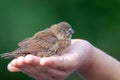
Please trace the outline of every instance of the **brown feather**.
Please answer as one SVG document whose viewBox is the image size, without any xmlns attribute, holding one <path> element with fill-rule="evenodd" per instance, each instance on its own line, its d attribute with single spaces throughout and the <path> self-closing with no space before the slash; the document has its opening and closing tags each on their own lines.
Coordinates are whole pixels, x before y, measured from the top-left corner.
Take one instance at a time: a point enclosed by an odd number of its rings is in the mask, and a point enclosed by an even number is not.
<svg viewBox="0 0 120 80">
<path fill-rule="evenodd" d="M 68 23 L 64 22 L 63 22 L 53 25 L 49 28 L 42 31 L 36 33 L 33 37 L 25 39 L 18 44 L 19 46 L 19 48 L 12 52 L 3 54 L 0 54 L 0 56 L 5 58 L 9 58 L 13 57 L 13 58 L 21 56 L 27 56 L 25 55 L 30 54 L 41 57 L 48 57 L 54 55 L 60 55 L 64 49 L 68 47 L 71 43 L 71 37 L 72 33 L 71 31 L 71 27 Z"/>
</svg>

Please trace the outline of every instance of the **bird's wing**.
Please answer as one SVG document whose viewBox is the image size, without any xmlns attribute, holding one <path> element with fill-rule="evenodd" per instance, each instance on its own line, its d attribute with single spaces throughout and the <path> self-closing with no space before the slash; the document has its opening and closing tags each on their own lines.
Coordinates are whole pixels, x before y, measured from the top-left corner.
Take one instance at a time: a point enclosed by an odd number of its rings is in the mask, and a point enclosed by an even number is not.
<svg viewBox="0 0 120 80">
<path fill-rule="evenodd" d="M 48 56 L 55 55 L 59 47 L 59 43 L 56 37 L 55 37 L 51 35 L 44 35 L 36 44 L 40 45 L 41 47 L 41 49 L 39 49 L 39 54 L 37 55 L 43 57 L 44 56 Z"/>
<path fill-rule="evenodd" d="M 52 45 L 53 47 L 57 42 L 58 40 L 51 31 L 50 29 L 46 29 L 42 31 L 35 34 L 33 38 L 34 39 L 38 40 L 37 43 L 39 45 L 44 48 L 47 48 L 52 49 Z"/>
<path fill-rule="evenodd" d="M 46 49 L 53 50 L 53 48 L 57 42 L 58 40 L 56 37 L 49 33 L 44 33 L 46 34 L 41 34 L 41 38 L 37 41 L 37 44 Z"/>
<path fill-rule="evenodd" d="M 28 48 L 33 47 L 38 48 L 38 49 L 42 47 L 42 50 L 44 47 L 45 51 L 47 49 L 53 51 L 57 49 L 56 46 L 57 48 L 57 40 L 58 42 L 57 38 L 53 35 L 54 34 L 50 32 L 52 31 L 46 30 L 39 32 L 34 35 L 33 37 L 29 38 L 26 39 L 19 43 L 19 46 L 22 48 Z M 35 47 L 38 46 L 40 47 Z"/>
<path fill-rule="evenodd" d="M 31 45 L 32 39 L 33 38 L 27 38 L 25 39 L 20 42 L 19 42 L 18 46 L 23 47 L 25 47 L 29 45 L 30 43 Z"/>
<path fill-rule="evenodd" d="M 44 31 L 37 32 L 33 37 L 27 38 L 25 39 L 20 42 L 19 42 L 18 46 L 23 47 L 21 48 L 25 48 L 31 45 L 32 43 L 32 45 L 39 41 L 42 37 L 47 36 L 46 32 L 49 30 L 42 30 Z"/>
</svg>

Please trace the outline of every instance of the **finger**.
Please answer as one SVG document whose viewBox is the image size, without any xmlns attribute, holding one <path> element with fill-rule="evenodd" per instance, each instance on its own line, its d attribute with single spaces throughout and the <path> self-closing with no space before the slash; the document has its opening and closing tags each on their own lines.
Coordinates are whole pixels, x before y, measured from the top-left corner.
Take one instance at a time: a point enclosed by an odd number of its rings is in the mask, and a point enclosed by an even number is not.
<svg viewBox="0 0 120 80">
<path fill-rule="evenodd" d="M 39 61 L 40 63 L 40 58 L 36 57 L 37 56 L 28 55 L 25 57 L 19 57 L 16 62 L 18 64 L 16 66 L 24 73 L 31 77 L 36 79 L 49 80 L 53 80 L 51 76 L 47 75 L 45 75 L 47 74 L 43 72 L 43 67 L 42 69 L 40 65 Z"/>
<path fill-rule="evenodd" d="M 55 69 L 52 68 L 47 66 L 35 66 L 34 69 L 36 69 L 35 73 L 30 73 L 36 76 L 35 77 L 35 78 L 45 80 L 62 80 L 66 77 L 67 73 L 66 72 Z M 34 72 L 33 70 L 32 72 Z"/>
<path fill-rule="evenodd" d="M 34 65 L 35 64 L 39 64 L 40 60 L 40 57 L 34 56 L 32 55 L 28 55 L 26 56 L 24 62 L 25 60 L 25 63 Z"/>
<path fill-rule="evenodd" d="M 52 77 L 53 79 L 58 80 L 63 80 L 67 75 L 68 74 L 64 71 L 59 70 L 51 68 L 48 68 L 46 72 L 46 73 Z"/>
<path fill-rule="evenodd" d="M 51 65 L 54 63 L 52 59 L 51 61 L 51 57 L 45 57 L 41 59 L 40 63 L 42 66 Z"/>
<path fill-rule="evenodd" d="M 36 72 L 31 65 L 31 63 L 35 64 L 33 62 L 33 58 L 30 58 L 34 56 L 29 55 L 25 57 L 21 57 L 23 56 L 17 58 L 16 63 L 16 65 L 14 65 L 22 71 L 22 72 L 31 76 L 37 76 L 34 74 L 35 75 L 31 75 L 31 71 L 32 73 L 36 73 Z"/>
<path fill-rule="evenodd" d="M 22 56 L 17 58 L 16 60 L 16 64 L 13 66 L 15 66 L 20 69 L 22 70 L 24 67 L 27 68 L 29 68 L 29 66 L 34 65 L 38 65 L 39 61 L 40 60 L 36 57 L 31 55 L 27 55 L 26 57 L 22 57 Z"/>
<path fill-rule="evenodd" d="M 48 66 L 46 65 L 53 67 L 57 69 L 64 70 L 68 70 L 72 67 L 71 64 L 73 64 L 70 58 L 66 56 L 51 56 L 53 57 L 46 58 L 42 58 L 40 64 L 44 66 Z"/>
<path fill-rule="evenodd" d="M 13 59 L 8 65 L 7 67 L 9 71 L 14 72 L 16 72 L 21 71 L 15 66 L 16 64 L 16 59 Z"/>
<path fill-rule="evenodd" d="M 18 58 L 13 60 L 11 63 L 11 64 L 8 65 L 8 69 L 11 69 L 9 70 L 13 72 L 17 70 L 16 69 L 18 70 L 22 70 L 21 71 L 30 75 L 29 70 L 28 72 L 27 68 L 29 68 L 29 65 L 26 65 L 24 61 L 24 57 L 20 56 L 22 57 L 18 57 Z M 26 68 L 26 69 L 25 69 L 25 68 Z"/>
<path fill-rule="evenodd" d="M 35 79 L 42 80 L 55 80 L 50 76 L 45 73 L 47 72 L 41 72 L 44 70 L 40 70 L 40 67 L 31 65 L 27 65 L 27 68 L 23 67 L 21 68 L 22 72 Z M 42 67 L 42 69 L 43 69 L 43 68 Z"/>
<path fill-rule="evenodd" d="M 21 56 L 17 58 L 16 61 L 16 65 L 15 66 L 19 68 L 20 67 L 25 65 L 24 58 L 25 57 Z"/>
<path fill-rule="evenodd" d="M 39 70 L 41 66 L 40 65 L 40 58 L 32 55 L 27 55 L 24 59 L 25 64 L 23 65 L 25 66 L 20 69 L 28 69 L 27 72 L 31 73 L 31 71 L 36 72 L 35 68 L 36 69 L 38 69 Z M 29 68 L 30 68 L 30 69 L 29 70 Z"/>
</svg>

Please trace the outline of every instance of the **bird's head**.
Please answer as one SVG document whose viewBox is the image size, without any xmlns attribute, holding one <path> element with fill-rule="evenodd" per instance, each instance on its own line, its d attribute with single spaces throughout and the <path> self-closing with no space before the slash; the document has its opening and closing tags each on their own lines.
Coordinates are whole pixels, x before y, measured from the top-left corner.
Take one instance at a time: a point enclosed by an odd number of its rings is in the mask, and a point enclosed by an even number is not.
<svg viewBox="0 0 120 80">
<path fill-rule="evenodd" d="M 74 32 L 74 31 L 68 23 L 64 22 L 60 22 L 60 23 L 53 25 L 52 25 L 50 29 L 51 29 L 51 30 L 59 40 L 70 40 L 72 36 L 72 35 Z"/>
</svg>

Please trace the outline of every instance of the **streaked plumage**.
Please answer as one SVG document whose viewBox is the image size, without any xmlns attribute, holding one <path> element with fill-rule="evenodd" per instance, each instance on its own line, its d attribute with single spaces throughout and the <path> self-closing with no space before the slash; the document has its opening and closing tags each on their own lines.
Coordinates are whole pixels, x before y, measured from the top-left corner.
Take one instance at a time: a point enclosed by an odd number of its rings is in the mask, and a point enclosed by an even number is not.
<svg viewBox="0 0 120 80">
<path fill-rule="evenodd" d="M 64 49 L 68 47 L 71 43 L 71 39 L 72 33 L 74 33 L 73 29 L 71 27 L 68 23 L 64 22 L 60 22 L 60 23 L 52 25 L 51 27 L 42 31 L 36 33 L 33 37 L 29 38 L 26 39 L 19 43 L 19 48 L 12 52 L 8 53 L 0 54 L 1 57 L 8 58 L 15 58 L 21 56 L 27 56 L 25 55 L 30 54 L 41 57 L 48 57 L 54 55 L 60 55 Z"/>
</svg>

